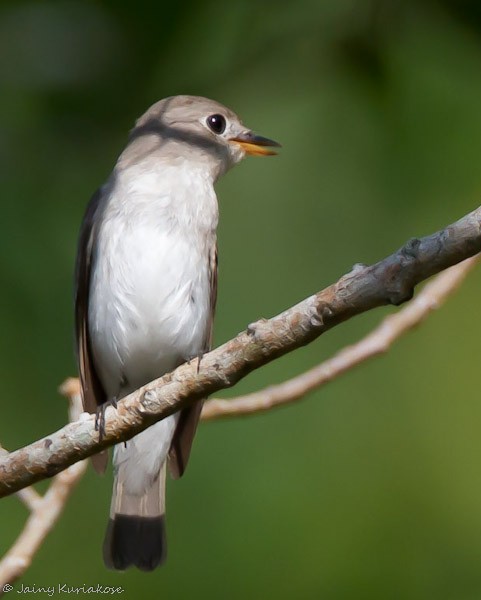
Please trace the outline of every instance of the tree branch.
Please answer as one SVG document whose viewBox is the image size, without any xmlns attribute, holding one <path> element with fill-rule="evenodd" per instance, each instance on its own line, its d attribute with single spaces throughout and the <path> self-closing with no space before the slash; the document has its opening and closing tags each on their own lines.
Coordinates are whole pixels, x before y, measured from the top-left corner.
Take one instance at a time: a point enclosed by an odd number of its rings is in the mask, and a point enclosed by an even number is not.
<svg viewBox="0 0 481 600">
<path fill-rule="evenodd" d="M 457 290 L 467 275 L 481 259 L 479 254 L 460 263 L 437 275 L 435 279 L 427 284 L 415 299 L 396 314 L 387 316 L 374 330 L 357 343 L 343 349 L 331 358 L 300 375 L 278 385 L 274 385 L 253 393 L 229 399 L 212 399 L 205 403 L 201 416 L 202 420 L 216 420 L 224 418 L 244 416 L 264 412 L 300 400 L 310 392 L 323 386 L 352 368 L 376 356 L 387 352 L 395 341 L 421 323 L 453 293 Z"/>
<path fill-rule="evenodd" d="M 31 512 L 22 531 L 13 545 L 0 562 L 0 596 L 5 590 L 6 584 L 11 584 L 22 576 L 31 563 L 34 556 L 57 521 L 73 489 L 84 473 L 87 467 L 87 461 L 81 461 L 69 467 L 54 478 L 46 493 L 42 496 L 32 488 L 26 488 L 16 493 Z M 82 410 L 79 386 L 75 384 L 75 379 L 72 385 L 71 381 L 63 385 L 60 391 L 69 398 L 69 404 L 70 420 L 77 420 Z"/>
<path fill-rule="evenodd" d="M 481 206 L 455 223 L 428 237 L 411 240 L 395 253 L 372 266 L 358 265 L 336 283 L 269 320 L 263 319 L 251 325 L 232 340 L 204 356 L 199 367 L 196 362 L 182 365 L 172 373 L 159 378 L 126 397 L 119 404 L 117 409 L 107 408 L 105 435 L 101 442 L 94 427 L 94 416 L 87 416 L 49 436 L 0 459 L 0 497 L 8 495 L 44 478 L 54 475 L 75 462 L 121 441 L 129 439 L 153 423 L 196 400 L 233 385 L 252 371 L 282 355 L 308 343 L 339 323 L 373 308 L 388 304 L 401 304 L 412 297 L 414 288 L 421 281 L 481 251 Z"/>
</svg>

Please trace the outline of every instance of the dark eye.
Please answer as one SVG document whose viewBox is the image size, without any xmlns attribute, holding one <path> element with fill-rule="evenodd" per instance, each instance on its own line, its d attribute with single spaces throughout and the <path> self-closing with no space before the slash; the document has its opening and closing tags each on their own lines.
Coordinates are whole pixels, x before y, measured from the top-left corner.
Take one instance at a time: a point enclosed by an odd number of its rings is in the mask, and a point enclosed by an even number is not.
<svg viewBox="0 0 481 600">
<path fill-rule="evenodd" d="M 220 114 L 215 114 L 207 117 L 207 123 L 209 127 L 213 132 L 217 134 L 221 134 L 225 131 L 226 125 L 226 121 L 224 117 Z"/>
</svg>

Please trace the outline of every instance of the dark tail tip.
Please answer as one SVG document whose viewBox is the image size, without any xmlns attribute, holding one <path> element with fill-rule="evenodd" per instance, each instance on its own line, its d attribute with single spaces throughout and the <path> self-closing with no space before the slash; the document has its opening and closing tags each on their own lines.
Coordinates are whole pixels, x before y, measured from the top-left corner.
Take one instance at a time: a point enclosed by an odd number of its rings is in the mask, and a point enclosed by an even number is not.
<svg viewBox="0 0 481 600">
<path fill-rule="evenodd" d="M 116 570 L 124 570 L 131 566 L 135 566 L 142 571 L 152 571 L 165 561 L 166 555 L 165 515 L 158 517 L 141 517 L 117 514 L 114 519 L 110 518 L 105 537 L 103 549 L 104 561 L 107 567 Z"/>
</svg>

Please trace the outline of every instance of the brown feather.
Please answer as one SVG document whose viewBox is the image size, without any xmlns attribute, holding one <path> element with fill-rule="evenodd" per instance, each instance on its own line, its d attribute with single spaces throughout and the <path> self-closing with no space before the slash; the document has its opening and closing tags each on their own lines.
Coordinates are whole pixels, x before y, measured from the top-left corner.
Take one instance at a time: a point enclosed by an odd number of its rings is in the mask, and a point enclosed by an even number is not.
<svg viewBox="0 0 481 600">
<path fill-rule="evenodd" d="M 97 213 L 102 195 L 101 188 L 93 196 L 88 206 L 81 228 L 78 247 L 75 277 L 75 310 L 77 355 L 81 387 L 82 398 L 84 410 L 91 413 L 95 413 L 98 406 L 102 405 L 107 399 L 93 362 L 88 329 L 88 309 L 90 286 L 90 276 L 93 250 L 96 234 Z M 108 453 L 105 450 L 92 458 L 92 464 L 97 472 L 104 472 L 108 461 Z"/>
<path fill-rule="evenodd" d="M 174 435 L 169 452 L 169 469 L 171 476 L 175 479 L 180 478 L 183 474 L 187 465 L 193 441 L 202 409 L 203 400 L 199 400 L 189 407 L 181 410 L 179 420 Z M 215 243 L 210 251 L 209 258 L 210 294 L 210 304 L 211 310 L 204 347 L 204 352 L 208 352 L 211 348 L 213 332 L 213 325 L 217 295 L 217 283 L 218 261 L 217 247 Z"/>
</svg>

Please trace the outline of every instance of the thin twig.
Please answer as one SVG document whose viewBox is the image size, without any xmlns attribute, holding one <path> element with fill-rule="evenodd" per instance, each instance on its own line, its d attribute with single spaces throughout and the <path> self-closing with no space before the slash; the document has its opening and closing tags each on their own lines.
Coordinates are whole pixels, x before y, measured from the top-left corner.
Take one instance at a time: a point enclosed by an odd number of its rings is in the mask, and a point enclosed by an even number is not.
<svg viewBox="0 0 481 600">
<path fill-rule="evenodd" d="M 382 305 L 402 303 L 412 298 L 415 285 L 431 276 L 481 251 L 481 206 L 473 212 L 438 232 L 424 238 L 411 240 L 395 253 L 372 266 L 359 265 L 334 284 L 271 319 L 258 321 L 227 343 L 204 356 L 199 371 L 196 365 L 186 363 L 170 373 L 140 388 L 119 402 L 117 409 L 109 407 L 106 412 L 105 432 L 101 441 L 96 431 L 93 416 L 72 423 L 45 438 L 0 458 L 0 497 L 13 493 L 37 481 L 56 474 L 77 461 L 97 453 L 104 448 L 129 439 L 152 424 L 197 400 L 233 385 L 252 371 L 299 347 L 309 343 L 331 328 L 352 317 Z"/>
<path fill-rule="evenodd" d="M 16 492 L 16 496 L 21 500 L 28 510 L 32 511 L 36 509 L 36 507 L 43 497 L 32 487 L 28 487 L 23 489 Z"/>
<path fill-rule="evenodd" d="M 343 349 L 331 358 L 297 376 L 277 385 L 272 385 L 256 392 L 227 399 L 213 398 L 205 403 L 201 415 L 202 421 L 217 420 L 223 418 L 245 416 L 264 412 L 299 400 L 315 389 L 322 387 L 348 370 L 376 356 L 387 352 L 395 341 L 425 320 L 431 312 L 440 307 L 459 287 L 467 275 L 481 259 L 481 255 L 477 255 L 442 272 L 426 285 L 416 298 L 396 314 L 387 316 L 378 327 L 357 343 Z M 79 386 L 79 380 L 75 378 L 67 379 L 69 385 Z"/>
<path fill-rule="evenodd" d="M 427 284 L 415 299 L 397 313 L 386 317 L 378 327 L 357 343 L 343 349 L 334 356 L 300 375 L 278 385 L 271 386 L 259 391 L 227 400 L 221 399 L 213 399 L 204 404 L 201 420 L 211 420 L 249 415 L 262 412 L 291 403 L 301 399 L 310 392 L 325 385 L 345 372 L 373 357 L 387 352 L 395 341 L 422 322 L 452 294 L 457 290 L 469 272 L 480 260 L 479 254 L 437 275 L 435 279 Z"/>
<path fill-rule="evenodd" d="M 480 260 L 480 254 L 441 273 L 431 282 L 427 284 L 417 298 L 399 312 L 384 319 L 378 327 L 358 343 L 344 349 L 329 360 L 295 378 L 277 386 L 272 386 L 258 392 L 229 400 L 214 399 L 205 404 L 202 416 L 203 420 L 207 420 L 258 413 L 301 399 L 309 392 L 327 383 L 348 370 L 375 356 L 386 352 L 397 339 L 427 318 L 431 312 L 439 307 L 460 285 L 469 272 Z M 54 526 L 73 488 L 86 469 L 86 461 L 81 461 L 70 467 L 54 478 L 47 492 L 43 497 L 31 487 L 18 491 L 17 495 L 26 505 L 32 513 L 18 539 L 0 563 L 0 596 L 6 584 L 12 584 L 25 572 L 48 533 Z M 80 387 L 78 378 L 70 378 L 61 385 L 60 392 L 70 398 L 70 416 L 73 421 L 80 416 Z"/>
<path fill-rule="evenodd" d="M 52 481 L 46 493 L 42 496 L 31 487 L 20 490 L 17 494 L 29 509 L 30 514 L 20 535 L 0 562 L 0 596 L 9 589 L 5 586 L 10 585 L 22 576 L 31 563 L 34 556 L 60 516 L 68 498 L 87 468 L 87 461 L 80 461 L 58 474 Z M 64 383 L 59 391 L 69 398 L 69 413 L 72 420 L 78 419 L 82 411 L 79 385 L 74 378 Z"/>
</svg>

